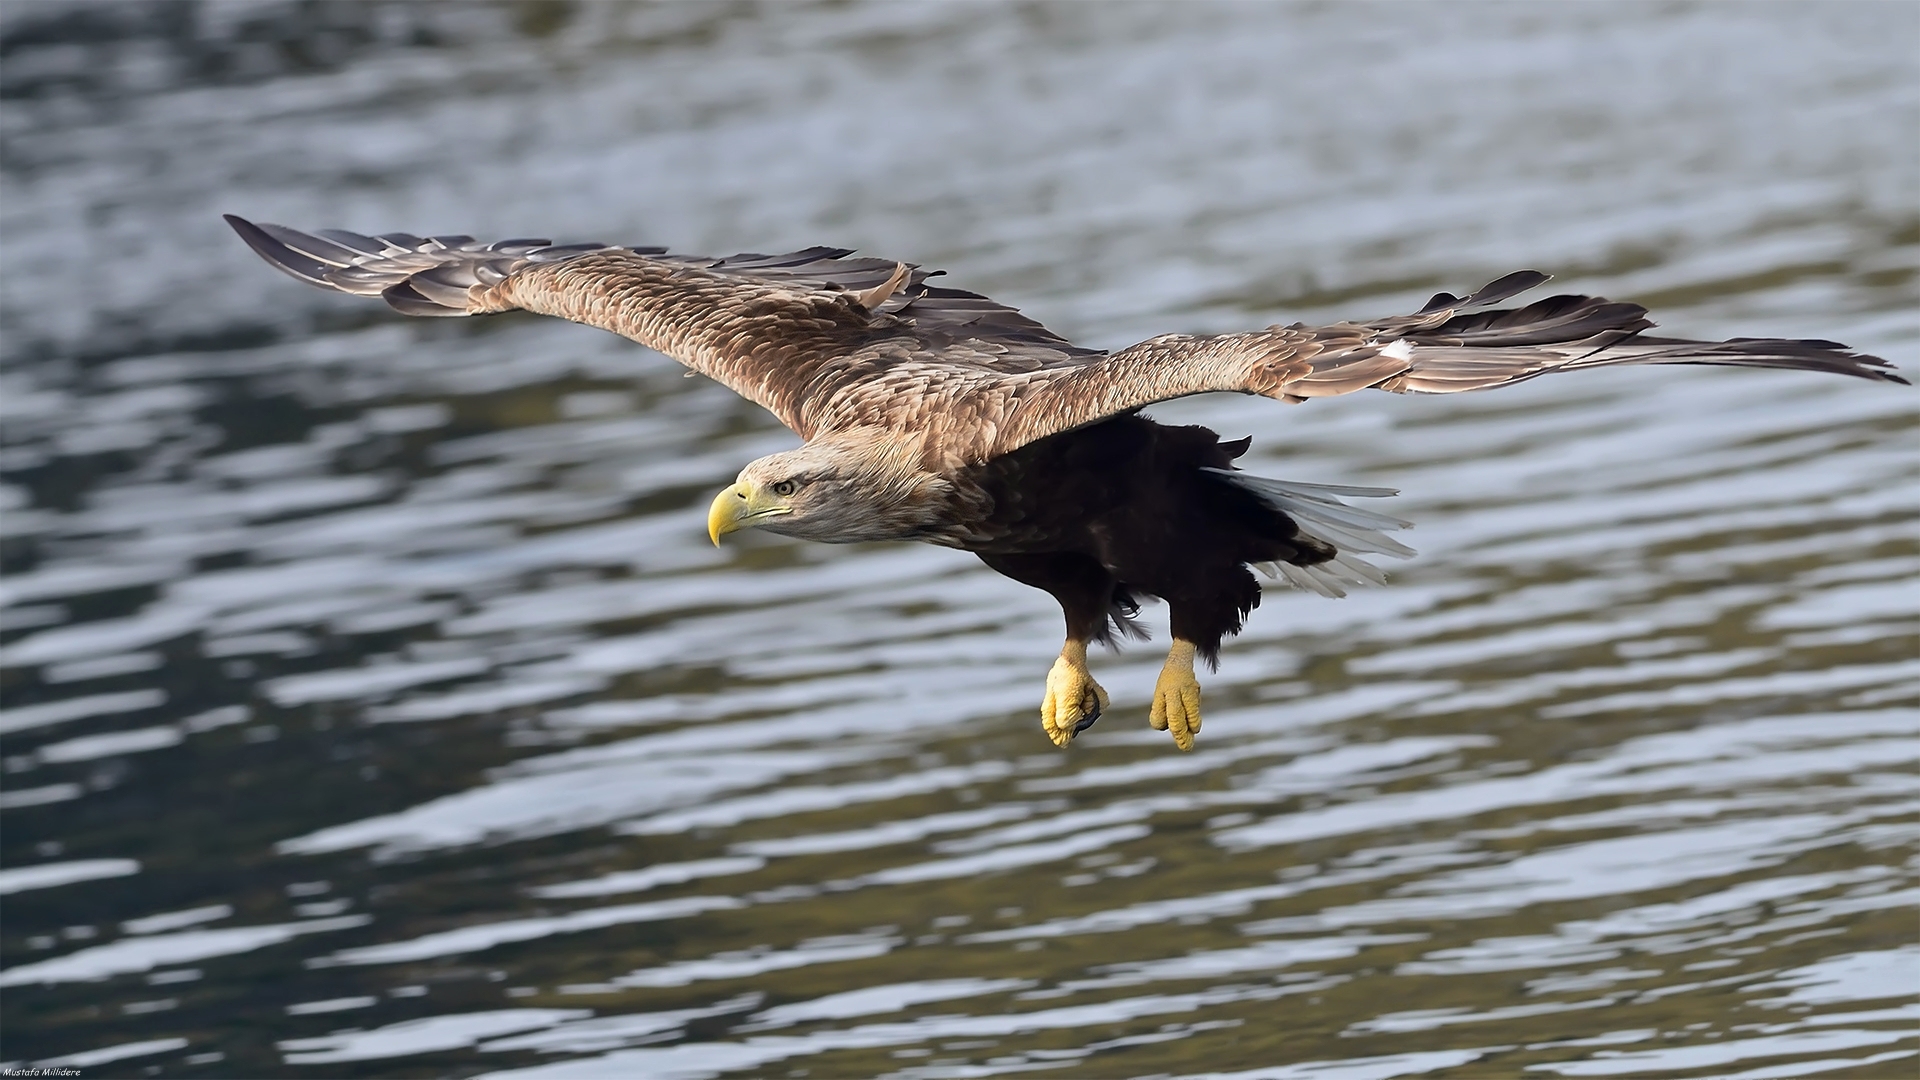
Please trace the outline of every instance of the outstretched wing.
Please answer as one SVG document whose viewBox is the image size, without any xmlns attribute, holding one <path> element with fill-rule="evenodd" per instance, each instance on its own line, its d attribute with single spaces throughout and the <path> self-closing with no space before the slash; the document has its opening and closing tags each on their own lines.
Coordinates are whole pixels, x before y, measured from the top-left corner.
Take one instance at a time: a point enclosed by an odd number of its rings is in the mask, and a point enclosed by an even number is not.
<svg viewBox="0 0 1920 1080">
<path fill-rule="evenodd" d="M 1075 346 L 1019 312 L 974 293 L 930 286 L 928 271 L 890 260 L 849 258 L 845 249 L 813 248 L 783 255 L 673 256 L 660 249 L 516 239 L 483 246 L 464 236 L 363 235 L 329 230 L 316 235 L 226 217 L 252 249 L 281 270 L 311 284 L 359 295 L 379 295 L 404 314 L 457 316 L 523 309 L 599 326 L 648 345 L 759 403 L 804 437 L 865 425 L 926 439 L 927 454 L 954 464 L 986 460 L 1044 437 L 1166 399 L 1217 390 L 1297 401 L 1375 387 L 1395 392 L 1448 393 L 1505 385 L 1553 371 L 1620 364 L 1676 363 L 1793 368 L 1905 383 L 1885 361 L 1821 340 L 1740 339 L 1712 342 L 1646 337 L 1645 308 L 1595 297 L 1561 295 L 1510 311 L 1491 307 L 1548 279 L 1534 270 L 1507 275 L 1466 298 L 1441 293 L 1415 314 L 1362 323 L 1278 326 L 1239 335 L 1157 337 L 1111 354 Z"/>
<path fill-rule="evenodd" d="M 1832 341 L 1740 338 L 1716 343 L 1642 335 L 1652 324 L 1642 306 L 1587 296 L 1556 295 L 1515 310 L 1490 307 L 1549 279 L 1538 271 L 1520 271 L 1496 280 L 1468 298 L 1441 293 L 1416 314 L 1364 323 L 1276 326 L 1257 332 L 1206 337 L 1171 335 L 1153 338 L 1081 366 L 1013 376 L 1024 384 L 1011 398 L 988 453 L 1004 453 L 1039 438 L 1169 398 L 1214 390 L 1256 394 L 1293 402 L 1373 388 L 1399 393 L 1451 393 L 1506 385 L 1556 371 L 1624 364 L 1705 364 L 1818 371 L 1905 384 L 1887 362 Z"/>
<path fill-rule="evenodd" d="M 818 247 L 781 255 L 742 254 L 721 258 L 668 255 L 664 249 L 591 244 L 554 245 L 540 238 L 481 244 L 466 236 L 420 237 L 398 233 L 372 237 L 330 229 L 311 234 L 227 215 L 226 221 L 264 260 L 304 282 L 356 295 L 378 296 L 409 316 L 460 316 L 523 309 L 602 327 L 648 345 L 762 405 L 805 438 L 850 416 L 831 405 L 847 387 L 885 381 L 890 368 L 951 368 L 974 375 L 1009 376 L 1090 362 L 1106 354 L 1076 347 L 1017 311 L 972 293 L 927 285 L 928 271 L 891 260 L 849 257 L 846 249 Z M 914 418 L 889 413 L 876 422 L 903 429 Z"/>
</svg>

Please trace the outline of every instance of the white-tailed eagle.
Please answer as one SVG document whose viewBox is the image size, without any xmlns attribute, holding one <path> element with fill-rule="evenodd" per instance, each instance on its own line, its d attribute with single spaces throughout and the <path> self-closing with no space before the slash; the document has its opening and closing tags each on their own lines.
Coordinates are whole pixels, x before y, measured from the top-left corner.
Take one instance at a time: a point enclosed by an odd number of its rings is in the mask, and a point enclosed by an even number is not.
<svg viewBox="0 0 1920 1080">
<path fill-rule="evenodd" d="M 1493 306 L 1548 280 L 1535 270 L 1510 273 L 1466 298 L 1442 293 L 1413 315 L 1321 326 L 1291 325 L 1213 336 L 1163 335 L 1111 353 L 1073 345 L 1017 311 L 974 293 L 932 286 L 919 266 L 820 247 L 780 255 L 682 256 L 657 248 L 515 240 L 481 245 L 468 236 L 363 235 L 326 229 L 313 235 L 230 216 L 225 220 L 270 264 L 312 285 L 383 299 L 405 315 L 460 316 L 526 310 L 602 327 L 657 350 L 768 409 L 806 442 L 749 463 L 710 506 L 711 538 L 748 527 L 820 542 L 915 540 L 971 551 L 996 572 L 1053 594 L 1065 611 L 1066 642 L 1047 678 L 1040 719 L 1049 738 L 1063 747 L 1099 717 L 1109 698 L 1087 671 L 1087 645 L 1141 634 L 1133 619 L 1143 595 L 1168 602 L 1173 643 L 1155 689 L 1149 721 L 1187 751 L 1202 723 L 1195 656 L 1210 663 L 1261 598 L 1253 566 L 1325 596 L 1383 575 L 1362 556 L 1413 554 L 1387 534 L 1408 524 L 1340 501 L 1395 494 L 1389 489 L 1323 486 L 1253 477 L 1233 467 L 1250 440 L 1224 442 L 1208 428 L 1162 426 L 1137 411 L 1161 400 L 1225 390 L 1296 402 L 1373 387 L 1399 393 L 1448 393 L 1502 386 L 1551 372 L 1623 364 L 1701 364 L 1799 369 L 1905 383 L 1884 361 L 1827 340 L 1746 339 L 1706 342 L 1648 336 L 1644 307 L 1594 297 L 1558 294 L 1517 309 Z"/>
</svg>

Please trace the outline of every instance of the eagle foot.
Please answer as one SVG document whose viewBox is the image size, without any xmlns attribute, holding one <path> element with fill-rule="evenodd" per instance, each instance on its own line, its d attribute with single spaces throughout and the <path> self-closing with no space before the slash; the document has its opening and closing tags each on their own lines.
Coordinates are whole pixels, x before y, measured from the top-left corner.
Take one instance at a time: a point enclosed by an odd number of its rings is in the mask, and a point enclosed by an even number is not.
<svg viewBox="0 0 1920 1080">
<path fill-rule="evenodd" d="M 1176 639 L 1156 683 L 1149 721 L 1151 728 L 1170 732 L 1178 749 L 1184 752 L 1192 751 L 1195 736 L 1201 728 L 1201 689 L 1193 670 L 1195 647 L 1192 643 Z"/>
<path fill-rule="evenodd" d="M 1042 727 L 1056 746 L 1066 747 L 1079 732 L 1092 725 L 1109 704 L 1108 694 L 1091 676 L 1085 663 L 1086 648 L 1084 643 L 1069 642 L 1048 674 L 1041 712 Z"/>
</svg>

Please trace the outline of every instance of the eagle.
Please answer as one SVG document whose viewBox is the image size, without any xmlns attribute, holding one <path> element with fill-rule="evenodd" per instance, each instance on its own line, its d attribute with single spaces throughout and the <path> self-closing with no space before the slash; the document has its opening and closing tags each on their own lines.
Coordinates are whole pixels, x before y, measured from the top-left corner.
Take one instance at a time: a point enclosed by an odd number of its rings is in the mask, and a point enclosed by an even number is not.
<svg viewBox="0 0 1920 1080">
<path fill-rule="evenodd" d="M 1553 372 L 1628 364 L 1696 364 L 1798 369 L 1905 384 L 1887 362 L 1832 341 L 1744 338 L 1713 342 L 1649 336 L 1645 307 L 1586 295 L 1553 295 L 1519 307 L 1495 306 L 1549 280 L 1533 269 L 1509 274 L 1464 297 L 1442 292 L 1413 314 L 1316 326 L 1297 323 L 1222 335 L 1165 334 L 1113 352 L 1077 346 L 1012 308 L 975 293 L 930 283 L 941 272 L 833 247 L 721 257 L 674 255 L 663 248 L 513 239 L 484 244 L 464 235 L 309 233 L 229 215 L 224 219 L 264 260 L 304 283 L 381 299 L 406 316 L 465 316 L 523 310 L 601 327 L 656 350 L 762 406 L 804 440 L 800 447 L 751 460 L 710 504 L 710 539 L 748 528 L 823 543 L 915 540 L 972 552 L 993 571 L 1051 594 L 1065 613 L 1065 642 L 1046 678 L 1039 719 L 1049 739 L 1065 748 L 1110 706 L 1088 667 L 1088 646 L 1146 637 L 1135 620 L 1142 599 L 1156 596 L 1168 605 L 1172 643 L 1154 689 L 1148 722 L 1189 751 L 1202 724 L 1196 658 L 1216 670 L 1222 639 L 1239 631 L 1262 597 L 1254 567 L 1299 588 L 1336 598 L 1350 585 L 1385 581 L 1368 556 L 1409 557 L 1414 551 L 1390 535 L 1410 523 L 1344 501 L 1393 496 L 1393 489 L 1302 483 L 1253 476 L 1234 467 L 1251 439 L 1225 440 L 1207 427 L 1161 425 L 1140 412 L 1154 403 L 1205 392 L 1235 392 L 1295 403 L 1372 388 L 1398 393 L 1453 393 L 1504 386 Z"/>
</svg>

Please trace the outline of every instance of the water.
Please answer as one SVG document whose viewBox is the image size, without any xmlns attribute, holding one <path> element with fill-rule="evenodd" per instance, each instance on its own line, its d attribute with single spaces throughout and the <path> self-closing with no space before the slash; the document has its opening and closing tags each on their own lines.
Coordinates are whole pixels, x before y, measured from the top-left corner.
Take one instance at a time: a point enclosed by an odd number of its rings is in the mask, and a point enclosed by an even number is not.
<svg viewBox="0 0 1920 1080">
<path fill-rule="evenodd" d="M 1053 603 L 943 549 L 705 542 L 704 504 L 745 461 L 795 441 L 755 407 L 610 334 L 527 318 L 423 322 L 287 282 L 241 247 L 218 213 L 310 226 L 648 242 L 713 253 L 837 243 L 936 265 L 1087 344 L 1115 347 L 1152 333 L 1391 313 L 1525 265 L 1559 272 L 1564 287 L 1645 301 L 1678 334 L 1827 336 L 1920 367 L 1920 71 L 1913 6 L 1205 7 L 12 5 L 4 14 L 4 553 L 2 1059 L 87 1066 L 89 1075 L 1233 1076 L 1280 1078 L 1911 1075 L 1915 1053 L 1916 565 L 1912 391 L 1809 374 L 1700 370 L 1600 372 L 1452 399 L 1190 400 L 1155 412 L 1255 437 L 1257 471 L 1305 481 L 1392 485 L 1421 554 L 1382 589 L 1337 602 L 1273 591 L 1207 685 L 1207 728 L 1190 756 L 1144 726 L 1157 649 L 1094 660 L 1115 708 L 1067 753 L 1046 743 L 1035 713 L 1059 632 Z"/>
</svg>

